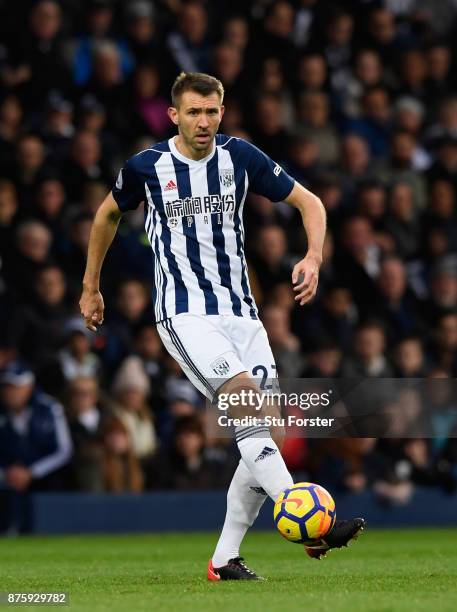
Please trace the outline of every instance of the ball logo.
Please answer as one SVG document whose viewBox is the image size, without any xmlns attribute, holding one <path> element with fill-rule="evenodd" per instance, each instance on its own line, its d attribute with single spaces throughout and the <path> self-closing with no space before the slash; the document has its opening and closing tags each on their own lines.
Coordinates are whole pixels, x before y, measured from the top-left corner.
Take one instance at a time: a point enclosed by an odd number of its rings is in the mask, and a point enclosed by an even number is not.
<svg viewBox="0 0 457 612">
<path fill-rule="evenodd" d="M 295 503 L 297 509 L 303 504 L 303 500 L 299 498 L 289 498 L 285 499 L 280 502 L 281 504 L 290 503 Z"/>
</svg>

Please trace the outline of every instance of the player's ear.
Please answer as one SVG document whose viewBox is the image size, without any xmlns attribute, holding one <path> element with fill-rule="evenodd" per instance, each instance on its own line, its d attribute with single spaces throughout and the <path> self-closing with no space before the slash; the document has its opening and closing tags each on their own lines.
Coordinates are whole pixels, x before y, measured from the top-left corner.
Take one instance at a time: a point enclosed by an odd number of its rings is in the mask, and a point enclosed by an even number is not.
<svg viewBox="0 0 457 612">
<path fill-rule="evenodd" d="M 223 116 L 225 111 L 225 106 L 222 105 L 220 108 L 221 112 L 221 120 Z"/>
<path fill-rule="evenodd" d="M 178 112 L 176 108 L 174 107 L 169 107 L 167 113 L 168 111 L 168 115 L 172 122 L 176 125 L 178 125 Z"/>
</svg>

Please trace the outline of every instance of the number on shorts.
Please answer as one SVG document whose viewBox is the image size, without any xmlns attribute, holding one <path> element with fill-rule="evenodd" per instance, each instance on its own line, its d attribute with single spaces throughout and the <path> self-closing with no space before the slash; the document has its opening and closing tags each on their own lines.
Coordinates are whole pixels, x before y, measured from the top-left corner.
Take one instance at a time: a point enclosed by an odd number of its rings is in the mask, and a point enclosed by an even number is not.
<svg viewBox="0 0 457 612">
<path fill-rule="evenodd" d="M 252 368 L 252 374 L 254 378 L 258 377 L 260 371 L 261 375 L 261 381 L 259 386 L 261 390 L 271 390 L 273 384 L 267 384 L 268 370 L 265 366 L 261 365 L 257 365 Z M 276 365 L 272 363 L 271 368 L 272 370 L 276 370 Z"/>
</svg>

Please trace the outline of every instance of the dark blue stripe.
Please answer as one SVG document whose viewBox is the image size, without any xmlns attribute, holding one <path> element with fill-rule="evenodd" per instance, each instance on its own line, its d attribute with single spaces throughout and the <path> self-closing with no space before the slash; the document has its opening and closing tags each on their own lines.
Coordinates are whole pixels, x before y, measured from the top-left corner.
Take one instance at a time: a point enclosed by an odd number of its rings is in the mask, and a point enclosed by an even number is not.
<svg viewBox="0 0 457 612">
<path fill-rule="evenodd" d="M 230 260 L 225 248 L 225 237 L 222 229 L 222 225 L 218 224 L 218 216 L 223 221 L 223 213 L 211 213 L 211 219 L 213 234 L 213 244 L 216 250 L 216 255 L 219 275 L 221 280 L 221 284 L 229 290 L 232 304 L 232 311 L 237 316 L 242 316 L 240 298 L 234 293 L 231 280 L 230 265 Z M 216 147 L 216 151 L 213 157 L 207 164 L 207 170 L 208 190 L 210 195 L 220 195 L 220 185 L 218 159 L 218 152 Z"/>
<path fill-rule="evenodd" d="M 189 228 L 187 221 L 189 217 L 182 217 L 182 224 L 183 232 L 186 238 L 186 250 L 191 268 L 197 278 L 198 284 L 204 294 L 206 314 L 219 314 L 217 298 L 213 290 L 212 284 L 205 276 L 200 256 L 200 247 L 198 241 L 196 230 L 195 217 L 191 215 L 192 223 Z M 179 197 L 182 199 L 192 197 L 192 193 L 190 181 L 189 166 L 172 156 L 176 175 Z"/>
<path fill-rule="evenodd" d="M 188 312 L 188 293 L 183 281 L 181 271 L 180 271 L 174 254 L 171 249 L 171 233 L 167 223 L 161 191 L 160 184 L 155 167 L 151 166 L 149 170 L 151 174 L 151 179 L 148 183 L 148 187 L 155 205 L 158 212 L 162 228 L 161 237 L 164 247 L 164 253 L 168 263 L 168 267 L 174 279 L 175 289 L 175 302 L 176 314 L 183 312 Z"/>
<path fill-rule="evenodd" d="M 237 245 L 237 254 L 241 261 L 242 273 L 241 280 L 244 296 L 243 300 L 250 308 L 250 315 L 252 319 L 257 319 L 256 311 L 254 305 L 252 297 L 251 297 L 247 281 L 246 268 L 241 230 L 240 217 L 240 206 L 243 198 L 245 187 L 245 164 L 242 164 L 230 150 L 229 152 L 231 156 L 235 174 L 236 192 L 236 197 L 234 217 L 234 227 Z"/>
<path fill-rule="evenodd" d="M 183 359 L 187 364 L 194 374 L 200 381 L 203 385 L 210 393 L 212 399 L 214 394 L 214 390 L 192 360 L 183 345 L 177 333 L 172 326 L 171 319 L 163 321 L 164 328 L 168 331 L 170 338 L 172 342 Z"/>
</svg>

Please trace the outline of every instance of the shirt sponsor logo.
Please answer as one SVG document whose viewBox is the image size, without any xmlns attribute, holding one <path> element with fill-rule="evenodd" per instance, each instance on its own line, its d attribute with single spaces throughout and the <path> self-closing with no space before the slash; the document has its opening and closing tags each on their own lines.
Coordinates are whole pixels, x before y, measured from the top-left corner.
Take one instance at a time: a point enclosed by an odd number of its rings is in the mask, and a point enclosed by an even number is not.
<svg viewBox="0 0 457 612">
<path fill-rule="evenodd" d="M 235 208 L 235 198 L 234 194 L 227 194 L 223 195 L 210 195 L 202 197 L 188 197 L 183 199 L 179 199 L 165 203 L 165 211 L 168 219 L 174 219 L 192 215 L 211 214 L 218 214 L 226 212 L 234 212 Z"/>
</svg>

